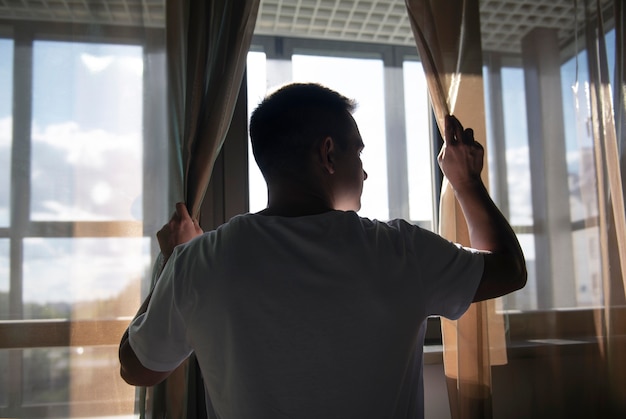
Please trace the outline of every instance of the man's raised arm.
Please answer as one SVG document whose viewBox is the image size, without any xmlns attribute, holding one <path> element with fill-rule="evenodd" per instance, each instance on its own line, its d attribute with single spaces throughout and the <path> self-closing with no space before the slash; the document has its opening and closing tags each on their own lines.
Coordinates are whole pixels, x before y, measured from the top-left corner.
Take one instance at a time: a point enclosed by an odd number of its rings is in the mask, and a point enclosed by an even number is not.
<svg viewBox="0 0 626 419">
<path fill-rule="evenodd" d="M 438 157 L 439 165 L 453 188 L 468 225 L 471 247 L 484 252 L 485 265 L 482 278 L 474 298 L 475 302 L 500 296 L 522 288 L 526 284 L 527 274 L 524 256 L 516 236 L 508 222 L 490 197 L 480 175 L 483 167 L 484 151 L 481 145 L 475 141 L 471 129 L 464 130 L 460 122 L 454 116 L 447 116 L 446 120 L 444 144 Z"/>
</svg>

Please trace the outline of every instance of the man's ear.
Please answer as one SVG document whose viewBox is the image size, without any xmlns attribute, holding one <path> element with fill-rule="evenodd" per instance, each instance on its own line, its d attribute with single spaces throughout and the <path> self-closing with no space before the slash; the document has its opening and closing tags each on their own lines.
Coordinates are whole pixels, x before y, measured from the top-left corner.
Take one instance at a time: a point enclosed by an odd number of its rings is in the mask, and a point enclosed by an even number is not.
<svg viewBox="0 0 626 419">
<path fill-rule="evenodd" d="M 334 174 L 335 170 L 335 150 L 336 146 L 334 141 L 332 137 L 328 136 L 323 139 L 319 148 L 319 154 L 322 165 L 326 171 L 330 174 Z"/>
</svg>

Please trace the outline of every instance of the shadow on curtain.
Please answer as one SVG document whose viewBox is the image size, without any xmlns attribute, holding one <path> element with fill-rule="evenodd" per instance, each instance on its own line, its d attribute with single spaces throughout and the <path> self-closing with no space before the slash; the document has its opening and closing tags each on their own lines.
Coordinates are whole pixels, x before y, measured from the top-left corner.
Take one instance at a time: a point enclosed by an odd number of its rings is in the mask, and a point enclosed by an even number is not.
<svg viewBox="0 0 626 419">
<path fill-rule="evenodd" d="M 170 207 L 174 208 L 174 203 L 184 199 L 193 218 L 199 218 L 200 210 L 215 162 L 230 126 L 245 68 L 246 60 L 257 16 L 259 1 L 229 0 L 168 0 L 166 6 L 166 22 L 170 136 L 174 159 L 170 164 L 173 189 L 170 193 Z M 197 362 L 192 354 L 167 380 L 144 393 L 140 408 L 142 417 L 147 416 L 155 418 L 199 418 L 206 417 L 204 386 Z M 159 271 L 157 262 L 153 283 L 157 278 Z"/>
</svg>

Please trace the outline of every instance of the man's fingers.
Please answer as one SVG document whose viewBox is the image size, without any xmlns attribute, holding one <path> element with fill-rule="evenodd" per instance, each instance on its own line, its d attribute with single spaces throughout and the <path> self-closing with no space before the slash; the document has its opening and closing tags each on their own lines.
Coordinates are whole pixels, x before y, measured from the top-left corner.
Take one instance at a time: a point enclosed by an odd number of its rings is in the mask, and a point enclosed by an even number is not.
<svg viewBox="0 0 626 419">
<path fill-rule="evenodd" d="M 451 135 L 450 137 L 451 131 L 451 125 L 450 116 L 446 114 L 444 121 L 444 143 L 446 143 L 451 140 Z"/>
<path fill-rule="evenodd" d="M 178 202 L 177 204 L 176 202 L 176 214 L 181 220 L 184 219 L 190 219 L 191 217 L 187 209 L 186 205 L 182 202 Z"/>
<path fill-rule="evenodd" d="M 453 144 L 459 141 L 466 143 L 465 134 L 464 130 L 462 125 L 458 119 L 452 115 L 447 115 L 445 119 L 445 142 Z M 473 140 L 473 130 L 472 132 L 472 142 Z"/>
</svg>

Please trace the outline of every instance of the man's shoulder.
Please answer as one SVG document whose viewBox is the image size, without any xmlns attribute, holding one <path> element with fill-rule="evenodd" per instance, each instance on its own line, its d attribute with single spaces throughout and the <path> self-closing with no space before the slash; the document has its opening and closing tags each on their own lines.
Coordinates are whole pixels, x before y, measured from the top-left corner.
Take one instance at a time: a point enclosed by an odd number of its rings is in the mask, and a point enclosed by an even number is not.
<svg viewBox="0 0 626 419">
<path fill-rule="evenodd" d="M 289 230 L 287 231 L 310 232 L 316 230 L 321 230 L 330 233 L 351 235 L 361 233 L 367 236 L 376 236 L 381 234 L 402 236 L 419 234 L 423 232 L 430 232 L 403 219 L 396 219 L 385 221 L 363 217 L 352 211 L 329 211 L 324 213 L 297 217 L 290 217 L 266 215 L 255 213 L 247 213 L 234 216 L 227 222 L 208 234 L 205 233 L 205 240 L 210 240 L 220 239 L 226 236 L 255 234 L 254 232 L 269 234 L 270 230 L 274 234 L 280 234 L 280 231 Z"/>
</svg>

